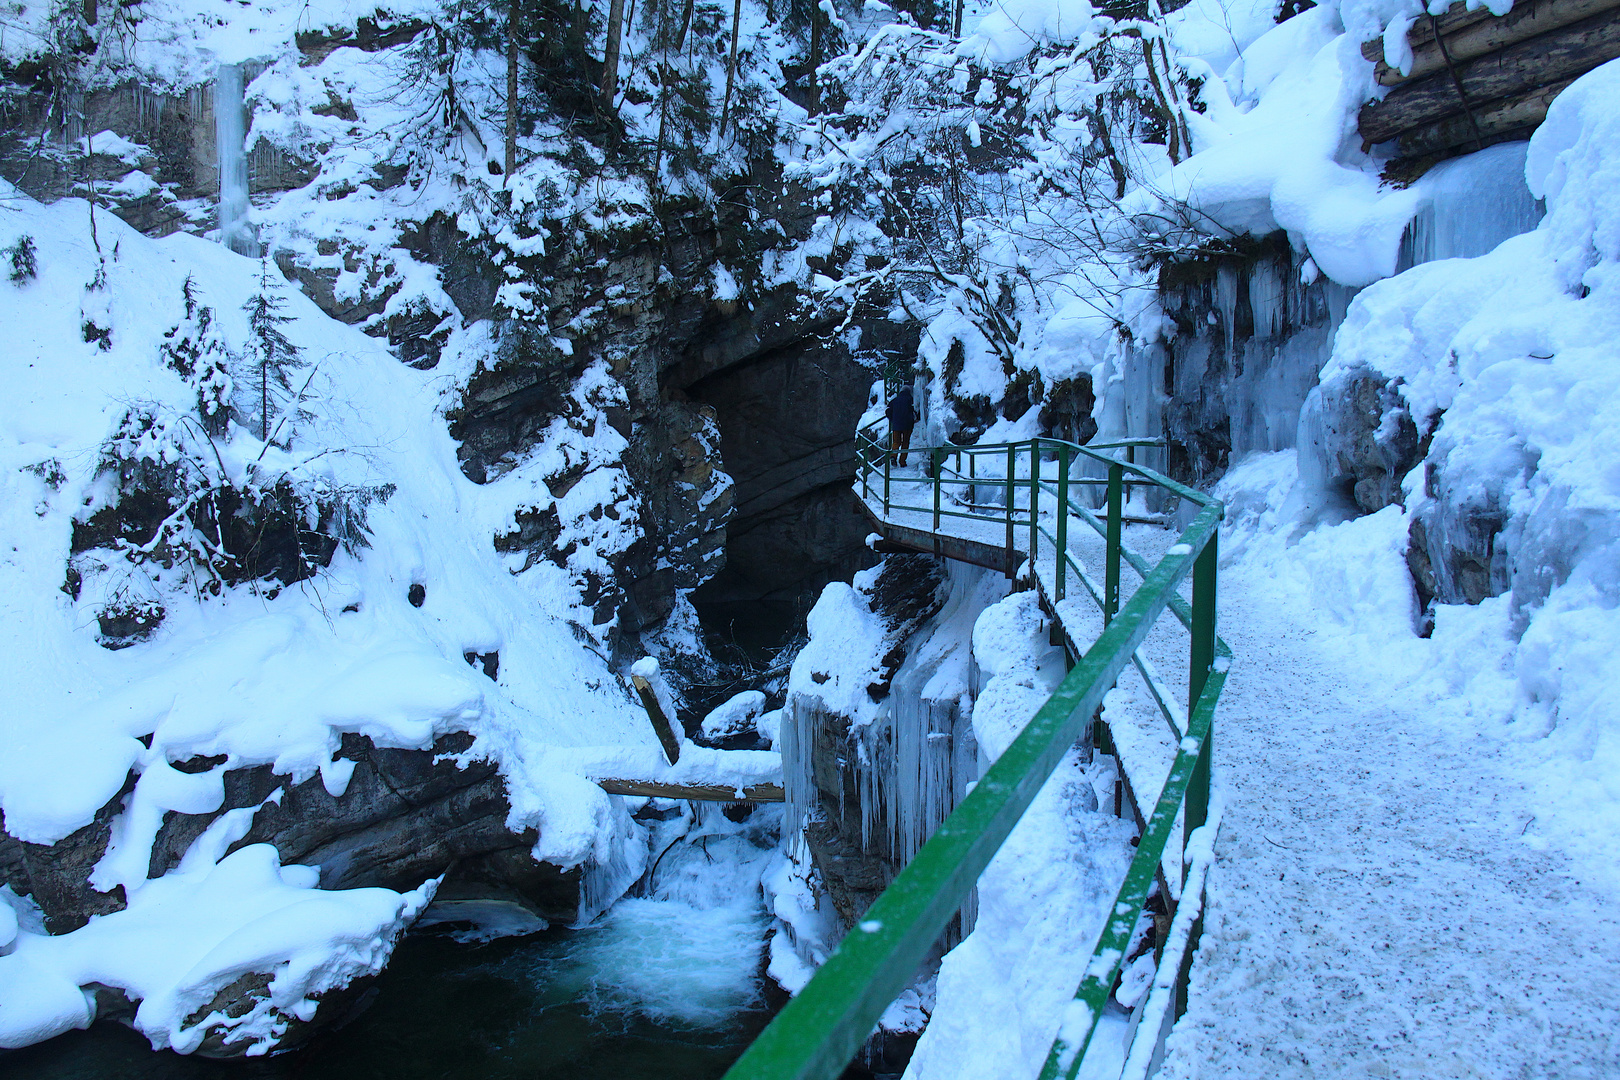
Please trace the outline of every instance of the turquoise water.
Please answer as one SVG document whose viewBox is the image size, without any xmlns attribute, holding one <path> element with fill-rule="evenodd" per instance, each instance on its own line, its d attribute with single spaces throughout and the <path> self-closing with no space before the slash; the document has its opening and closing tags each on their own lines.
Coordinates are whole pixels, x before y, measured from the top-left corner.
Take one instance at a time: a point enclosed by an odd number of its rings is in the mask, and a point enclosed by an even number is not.
<svg viewBox="0 0 1620 1080">
<path fill-rule="evenodd" d="M 721 1076 L 781 1004 L 762 973 L 766 919 L 756 905 L 706 909 L 674 900 L 622 900 L 597 926 L 582 930 L 553 929 L 531 937 L 472 946 L 429 935 L 407 937 L 378 981 L 375 1000 L 356 1020 L 298 1051 L 268 1059 L 217 1062 L 152 1051 L 143 1037 L 118 1025 L 104 1024 L 0 1057 L 0 1076 L 22 1080 L 371 1080 L 570 1080 L 712 1080 Z"/>
</svg>

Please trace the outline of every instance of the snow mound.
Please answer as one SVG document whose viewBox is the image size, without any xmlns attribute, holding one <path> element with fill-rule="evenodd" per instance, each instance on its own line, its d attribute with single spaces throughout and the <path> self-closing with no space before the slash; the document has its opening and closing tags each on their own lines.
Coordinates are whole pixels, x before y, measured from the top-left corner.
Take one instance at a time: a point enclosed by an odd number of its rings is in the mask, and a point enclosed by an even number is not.
<svg viewBox="0 0 1620 1080">
<path fill-rule="evenodd" d="M 177 868 L 133 893 L 127 909 L 97 918 L 69 935 L 47 936 L 39 925 L 14 931 L 13 940 L 0 947 L 0 1048 L 17 1048 L 88 1024 L 96 1017 L 93 997 L 79 988 L 97 983 L 123 991 L 138 1004 L 132 1024 L 158 1048 L 191 1053 L 209 1037 L 228 1045 L 246 1042 L 249 1056 L 272 1049 L 294 1021 L 309 1021 L 316 1013 L 319 995 L 381 971 L 397 938 L 431 899 L 436 881 L 404 894 L 381 888 L 328 891 L 314 888 L 319 874 L 310 866 L 281 866 L 273 846 L 252 844 L 221 858 L 227 846 L 246 833 L 254 812 L 250 807 L 225 814 L 197 840 Z M 220 991 L 255 978 L 261 985 L 249 1010 L 225 1012 Z M 15 924 L 14 909 L 26 904 L 8 891 L 0 894 L 9 923 Z"/>
<path fill-rule="evenodd" d="M 1504 554 L 1510 597 L 1474 613 L 1438 613 L 1435 640 L 1459 650 L 1445 677 L 1466 683 L 1494 678 L 1496 664 L 1479 664 L 1461 624 L 1488 618 L 1500 623 L 1490 637 L 1519 644 L 1498 660 L 1512 673 L 1512 694 L 1485 712 L 1523 737 L 1537 738 L 1542 795 L 1569 817 L 1571 842 L 1596 854 L 1620 836 L 1620 735 L 1606 694 L 1620 673 L 1620 471 L 1620 373 L 1613 347 L 1620 320 L 1620 66 L 1613 61 L 1580 78 L 1559 96 L 1530 143 L 1525 177 L 1532 192 L 1546 199 L 1548 213 L 1535 232 L 1511 239 L 1485 257 L 1428 264 L 1364 290 L 1353 304 L 1322 382 L 1361 367 L 1398 379 L 1413 415 L 1434 428 L 1427 475 L 1408 478 L 1409 509 L 1421 516 L 1439 511 L 1438 497 L 1457 513 L 1493 516 L 1502 523 L 1495 547 Z M 1598 807 L 1608 808 L 1581 829 L 1572 824 Z"/>
</svg>

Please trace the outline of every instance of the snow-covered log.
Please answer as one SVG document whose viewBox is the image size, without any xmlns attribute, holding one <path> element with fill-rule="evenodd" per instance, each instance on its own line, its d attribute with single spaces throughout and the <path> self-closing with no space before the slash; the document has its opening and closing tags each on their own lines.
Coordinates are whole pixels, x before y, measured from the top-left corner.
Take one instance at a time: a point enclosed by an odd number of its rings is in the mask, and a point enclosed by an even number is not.
<svg viewBox="0 0 1620 1080">
<path fill-rule="evenodd" d="M 1456 82 L 1448 70 L 1400 86 L 1382 101 L 1362 106 L 1358 124 L 1363 139 L 1369 143 L 1383 142 L 1416 128 L 1465 111 L 1457 89 L 1459 83 L 1469 106 L 1477 111 L 1481 105 L 1579 75 L 1620 55 L 1620 20 L 1611 12 L 1602 12 L 1569 26 L 1519 43 L 1490 55 L 1456 66 Z"/>
<path fill-rule="evenodd" d="M 1564 80 L 1493 103 L 1474 112 L 1472 123 L 1467 114 L 1456 114 L 1401 134 L 1398 144 L 1403 155 L 1414 157 L 1461 147 L 1472 149 L 1476 138 L 1483 144 L 1525 137 L 1545 119 L 1549 105 L 1572 80 Z"/>
<path fill-rule="evenodd" d="M 1441 27 L 1441 37 L 1437 42 L 1429 19 L 1420 18 L 1408 32 L 1407 43 L 1412 53 L 1412 62 L 1404 71 L 1385 63 L 1385 44 L 1381 38 L 1362 43 L 1362 55 L 1378 64 L 1376 78 L 1381 85 L 1394 86 L 1446 70 L 1447 62 L 1460 63 L 1481 57 L 1541 34 L 1565 27 L 1588 17 L 1620 7 L 1616 0 L 1544 0 L 1516 5 L 1504 16 L 1492 18 L 1486 8 L 1465 12 L 1466 22 L 1450 14 L 1435 20 Z"/>
</svg>

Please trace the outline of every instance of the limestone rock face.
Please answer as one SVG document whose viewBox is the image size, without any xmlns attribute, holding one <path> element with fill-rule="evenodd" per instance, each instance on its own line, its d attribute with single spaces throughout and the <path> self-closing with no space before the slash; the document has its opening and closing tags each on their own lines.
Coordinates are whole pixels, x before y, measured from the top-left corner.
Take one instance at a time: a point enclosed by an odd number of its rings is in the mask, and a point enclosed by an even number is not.
<svg viewBox="0 0 1620 1080">
<path fill-rule="evenodd" d="M 1167 342 L 1139 349 L 1154 390 L 1163 396 L 1163 425 L 1171 440 L 1170 474 L 1200 486 L 1218 480 L 1232 457 L 1255 451 L 1276 451 L 1294 446 L 1301 410 L 1331 349 L 1333 338 L 1355 291 L 1317 276 L 1307 283 L 1304 256 L 1295 252 L 1281 233 L 1260 240 L 1235 242 L 1238 246 L 1166 265 L 1160 273 L 1160 303 L 1175 327 Z"/>
<path fill-rule="evenodd" d="M 1342 373 L 1323 385 L 1306 406 L 1306 419 L 1301 428 L 1302 439 L 1310 444 L 1299 447 L 1302 455 L 1323 469 L 1322 483 L 1350 499 L 1363 514 L 1402 502 L 1401 481 L 1422 457 L 1428 440 L 1423 439 L 1400 394 L 1399 383 L 1371 370 L 1360 369 Z"/>
<path fill-rule="evenodd" d="M 183 229 L 198 231 L 213 227 L 211 201 L 217 197 L 219 180 L 212 87 L 206 84 L 185 92 L 167 93 L 132 81 L 83 94 L 83 121 L 69 133 L 46 93 L 17 94 L 6 127 L 0 134 L 0 173 L 31 197 L 48 202 L 64 197 L 96 195 L 98 201 L 138 230 L 156 238 Z M 249 189 L 254 195 L 288 190 L 308 184 L 316 175 L 315 165 L 262 143 L 249 156 Z M 111 130 L 138 148 L 134 150 L 92 142 L 82 154 L 77 140 Z M 33 137 L 44 131 L 43 145 L 35 146 Z M 248 77 L 259 74 L 248 65 Z"/>
<path fill-rule="evenodd" d="M 705 348 L 702 358 L 690 357 L 671 375 L 692 379 L 685 392 L 712 407 L 719 423 L 721 456 L 736 485 L 726 565 L 699 594 L 699 602 L 714 605 L 772 604 L 789 607 L 817 594 L 828 581 L 845 577 L 870 563 L 864 540 L 868 528 L 849 492 L 856 473 L 854 430 L 864 409 L 874 373 L 853 358 L 842 342 L 811 333 L 782 342 L 774 324 L 761 327 L 763 312 L 739 313 L 717 335 L 721 345 Z M 759 351 L 740 356 L 738 322 Z"/>
<path fill-rule="evenodd" d="M 1511 567 L 1502 533 L 1509 516 L 1490 494 L 1450 491 L 1442 469 L 1432 462 L 1425 471 L 1428 499 L 1413 515 L 1408 534 L 1407 563 L 1421 602 L 1460 603 L 1474 604 L 1507 591 L 1511 581 Z"/>
<path fill-rule="evenodd" d="M 577 911 L 580 874 L 539 863 L 528 855 L 537 837 L 508 830 L 509 805 L 503 781 L 491 763 L 474 761 L 465 767 L 435 757 L 460 753 L 471 745 L 472 736 L 460 733 L 443 736 L 430 751 L 377 748 L 365 737 L 346 735 L 339 756 L 356 764 L 343 796 L 331 796 L 318 776 L 295 785 L 266 765 L 227 771 L 224 805 L 212 815 L 167 814 L 153 845 L 148 874 L 154 878 L 177 866 L 188 847 L 221 813 L 237 807 L 258 806 L 281 788 L 281 799 L 260 807 L 250 831 L 231 849 L 255 843 L 274 844 L 284 864 L 319 865 L 321 888 L 334 889 L 381 886 L 404 892 L 444 873 L 451 892 L 517 897 L 547 920 L 572 921 Z M 122 889 L 99 894 L 86 883 L 91 870 L 105 852 L 113 819 L 121 809 L 126 790 L 108 802 L 94 822 L 52 846 L 24 844 L 0 833 L 0 867 L 18 892 L 33 893 L 53 934 L 83 927 L 91 916 L 123 909 Z M 173 763 L 182 771 L 197 771 L 221 764 L 216 758 Z"/>
</svg>

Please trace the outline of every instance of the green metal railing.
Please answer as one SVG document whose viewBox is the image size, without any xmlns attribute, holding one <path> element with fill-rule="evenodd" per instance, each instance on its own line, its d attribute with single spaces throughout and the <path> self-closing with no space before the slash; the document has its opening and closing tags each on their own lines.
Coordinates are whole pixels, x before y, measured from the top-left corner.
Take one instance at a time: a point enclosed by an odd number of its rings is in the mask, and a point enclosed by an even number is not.
<svg viewBox="0 0 1620 1080">
<path fill-rule="evenodd" d="M 1160 867 L 1178 817 L 1183 820 L 1182 891 L 1144 1010 L 1159 1017 L 1150 1027 L 1139 1024 L 1124 1075 L 1144 1076 L 1154 1064 L 1171 1006 L 1179 1013 L 1201 924 L 1202 885 L 1208 854 L 1188 862 L 1189 852 L 1213 850 L 1207 830 L 1213 717 L 1232 654 L 1216 634 L 1217 534 L 1224 510 L 1219 502 L 1134 462 L 1135 451 L 1154 439 L 1084 446 L 1045 438 L 1007 444 L 913 448 L 924 468 L 904 471 L 869 428 L 858 435 L 858 491 L 880 519 L 942 533 L 953 520 L 971 519 L 975 536 L 993 535 L 1004 541 L 1009 575 L 1024 560 L 1060 619 L 1071 575 L 1102 611 L 1104 628 L 1050 698 L 844 939 L 835 952 L 727 1073 L 727 1080 L 829 1080 L 842 1074 L 890 1002 L 910 983 L 926 955 L 1054 769 L 1097 716 L 1103 699 L 1128 664 L 1136 664 L 1176 742 L 1176 754 L 1150 815 L 1137 814 L 1142 831 L 1133 860 L 1042 1070 L 1041 1079 L 1074 1078 L 1119 973 L 1155 879 L 1171 904 Z M 1155 490 L 1198 507 L 1174 545 L 1153 566 L 1123 545 L 1123 524 L 1152 516 L 1126 514 L 1131 487 Z M 1191 633 L 1185 710 L 1183 714 L 1140 648 L 1166 609 Z M 1070 551 L 1070 519 L 1079 520 L 1104 538 L 1104 580 L 1100 588 Z M 1121 563 L 1134 569 L 1142 581 L 1128 599 L 1121 600 Z M 1103 516 L 1074 495 L 1101 486 Z M 1082 459 L 1095 463 L 1106 476 L 1071 476 Z M 922 493 L 922 506 L 895 498 L 900 491 Z M 1190 604 L 1177 590 L 1191 576 Z M 1113 744 L 1105 724 L 1098 718 L 1097 734 Z"/>
</svg>

